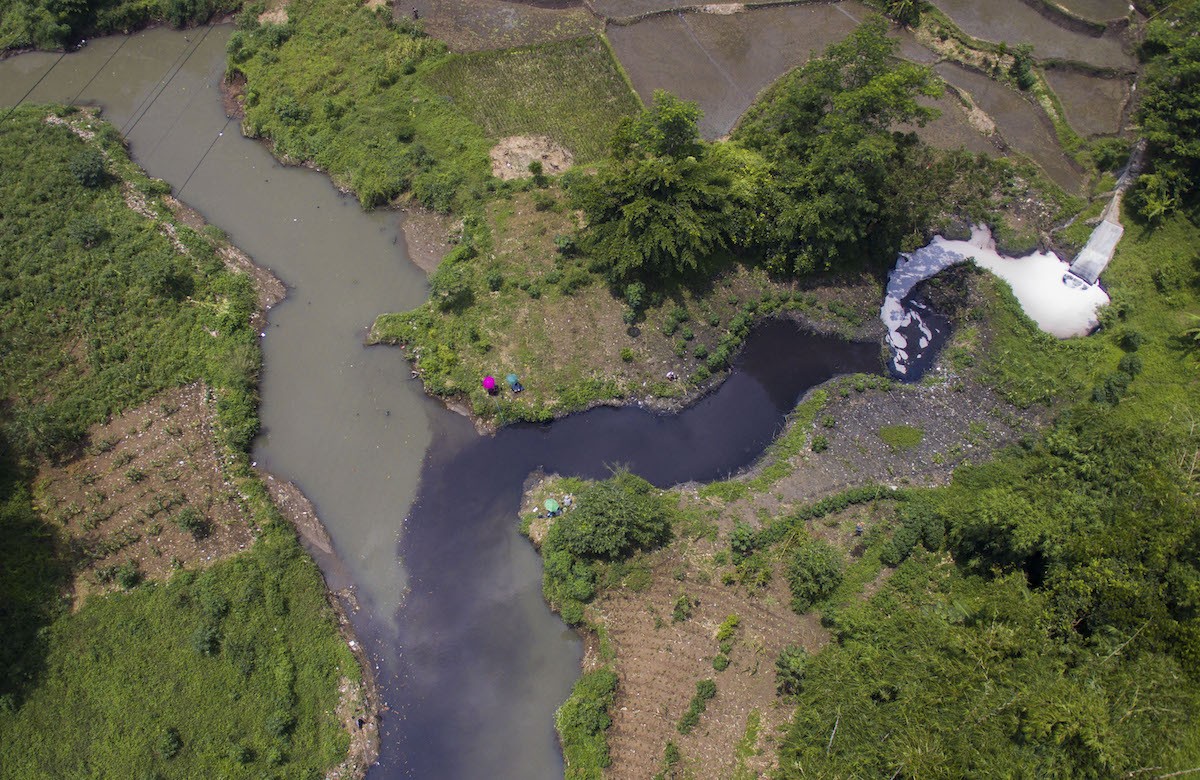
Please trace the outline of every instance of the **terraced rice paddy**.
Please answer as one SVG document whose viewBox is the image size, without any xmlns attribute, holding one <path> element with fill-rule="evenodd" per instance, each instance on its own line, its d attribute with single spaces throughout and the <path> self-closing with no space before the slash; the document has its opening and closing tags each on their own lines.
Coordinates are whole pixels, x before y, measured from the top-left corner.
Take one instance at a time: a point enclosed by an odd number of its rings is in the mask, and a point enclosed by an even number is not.
<svg viewBox="0 0 1200 780">
<path fill-rule="evenodd" d="M 1123 79 L 1102 78 L 1071 70 L 1059 69 L 1048 69 L 1045 74 L 1047 81 L 1062 103 L 1068 123 L 1082 136 L 1113 134 L 1120 132 L 1123 113 L 1130 95 L 1128 82 Z"/>
<path fill-rule="evenodd" d="M 995 143 L 986 135 L 972 125 L 968 119 L 966 110 L 957 97 L 948 91 L 939 99 L 927 103 L 940 110 L 940 115 L 922 128 L 910 125 L 902 126 L 898 129 L 915 131 L 924 142 L 940 149 L 954 149 L 963 148 L 976 153 L 998 154 L 999 150 Z"/>
<path fill-rule="evenodd" d="M 607 35 L 639 94 L 648 103 L 655 89 L 666 89 L 686 99 L 698 102 L 705 115 L 700 127 L 703 135 L 711 139 L 726 135 L 762 90 L 792 68 L 805 62 L 812 54 L 845 37 L 871 11 L 857 1 L 832 4 L 783 6 L 725 15 L 702 13 L 679 13 L 652 17 L 632 26 L 610 26 Z"/>
<path fill-rule="evenodd" d="M 1004 42 L 1011 46 L 1026 43 L 1032 44 L 1035 57 L 1039 59 L 1061 59 L 1081 62 L 1100 67 L 1126 69 L 1134 68 L 1134 58 L 1124 50 L 1121 40 L 1112 33 L 1097 37 L 1064 28 L 1053 23 L 1038 11 L 1018 0 L 999 2 L 995 0 L 933 0 L 933 4 L 948 16 L 967 34 L 991 42 Z"/>
<path fill-rule="evenodd" d="M 1085 175 L 1062 150 L 1049 120 L 1038 107 L 1015 91 L 979 73 L 950 62 L 944 62 L 935 66 L 935 71 L 948 83 L 970 94 L 977 104 L 995 123 L 998 132 L 1011 148 L 1028 156 L 1038 163 L 1052 180 L 1069 192 L 1078 193 L 1083 186 Z"/>
<path fill-rule="evenodd" d="M 1096 21 L 1107 21 L 1124 17 L 1130 13 L 1130 3 L 1126 0 L 1057 0 L 1058 4 L 1069 11 L 1084 18 Z"/>
<path fill-rule="evenodd" d="M 600 31 L 602 24 L 579 0 L 566 0 L 562 2 L 540 2 L 536 4 L 501 0 L 398 0 L 394 5 L 394 14 L 399 18 L 409 19 L 415 10 L 427 34 L 446 42 L 452 51 L 460 52 L 499 49 L 566 39 Z"/>
</svg>

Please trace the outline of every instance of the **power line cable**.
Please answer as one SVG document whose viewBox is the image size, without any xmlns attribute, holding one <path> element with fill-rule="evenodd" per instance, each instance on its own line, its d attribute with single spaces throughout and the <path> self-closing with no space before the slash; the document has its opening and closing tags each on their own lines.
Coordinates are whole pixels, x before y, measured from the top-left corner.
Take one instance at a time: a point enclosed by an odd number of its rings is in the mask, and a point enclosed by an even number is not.
<svg viewBox="0 0 1200 780">
<path fill-rule="evenodd" d="M 30 95 L 54 69 L 62 60 L 65 56 L 67 52 L 63 51 L 51 66 L 8 111 L 2 119 L 0 119 L 0 124 L 4 123 Z"/>
<path fill-rule="evenodd" d="M 180 197 L 192 177 L 197 171 L 214 147 L 216 143 L 224 134 L 233 118 L 228 118 L 222 128 L 214 138 L 206 150 L 187 177 L 177 193 Z"/>
<path fill-rule="evenodd" d="M 119 46 L 109 55 L 96 72 L 79 91 L 69 103 L 74 104 L 78 101 L 82 94 L 107 67 L 112 60 L 128 42 L 132 36 L 125 36 Z"/>
<path fill-rule="evenodd" d="M 202 94 L 204 90 L 193 90 L 193 94 L 184 107 L 177 115 L 170 125 L 160 136 L 151 149 L 149 153 L 145 155 L 146 159 L 151 159 L 166 138 L 170 137 L 178 123 L 182 120 L 188 110 L 192 105 Z M 224 62 L 220 62 L 210 72 L 209 77 L 212 78 L 215 74 L 224 70 Z"/>
<path fill-rule="evenodd" d="M 164 77 L 156 92 L 152 89 L 151 93 L 144 99 L 131 117 L 132 123 L 127 123 L 127 127 L 122 127 L 122 135 L 128 136 L 132 132 L 153 106 L 156 101 L 165 91 L 174 79 L 201 46 L 213 28 L 211 24 L 190 51 L 186 49 L 177 56 L 175 61 L 168 68 L 169 77 Z M 187 56 L 179 63 L 179 58 L 184 56 L 185 51 Z"/>
</svg>

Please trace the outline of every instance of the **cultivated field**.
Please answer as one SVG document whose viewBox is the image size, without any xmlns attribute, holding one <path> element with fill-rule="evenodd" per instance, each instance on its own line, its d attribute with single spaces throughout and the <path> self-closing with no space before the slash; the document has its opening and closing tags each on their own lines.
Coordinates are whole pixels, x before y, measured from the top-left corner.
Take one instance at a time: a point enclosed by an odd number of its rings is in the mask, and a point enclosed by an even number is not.
<svg viewBox="0 0 1200 780">
<path fill-rule="evenodd" d="M 631 91 L 601 39 L 591 36 L 574 40 L 502 51 L 471 54 L 453 58 L 427 75 L 425 80 L 494 138 L 515 135 L 546 135 L 572 151 L 577 162 L 591 162 L 603 158 L 618 121 L 640 109 L 636 95 Z"/>
</svg>

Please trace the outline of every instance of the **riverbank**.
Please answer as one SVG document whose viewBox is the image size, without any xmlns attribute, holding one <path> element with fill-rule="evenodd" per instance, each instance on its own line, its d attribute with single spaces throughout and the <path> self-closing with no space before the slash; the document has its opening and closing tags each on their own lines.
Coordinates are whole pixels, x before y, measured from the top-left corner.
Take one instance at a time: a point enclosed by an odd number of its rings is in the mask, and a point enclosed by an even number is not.
<svg viewBox="0 0 1200 780">
<path fill-rule="evenodd" d="M 259 424 L 255 413 L 260 333 L 266 308 L 280 301 L 283 285 L 263 270 L 131 162 L 117 132 L 90 108 L 17 108 L 5 123 L 5 218 L 14 304 L 26 315 L 3 322 L 5 341 L 24 346 L 6 353 L 2 433 L 6 441 L 0 495 L 11 557 L 4 565 L 6 602 L 23 606 L 5 614 L 6 652 L 0 742 L 22 749 L 3 760 L 5 777 L 72 776 L 85 764 L 123 775 L 158 763 L 188 772 L 260 777 L 268 765 L 322 772 L 345 760 L 342 776 L 362 776 L 372 756 L 369 734 L 356 726 L 379 707 L 347 620 L 339 623 L 326 584 L 250 463 L 248 448 Z M 125 728 L 129 712 L 139 713 L 138 729 Z M 73 610 L 56 601 L 74 595 Z M 51 199 L 55 209 L 30 209 Z"/>
<path fill-rule="evenodd" d="M 350 615 L 359 609 L 351 577 L 342 564 L 327 530 L 310 502 L 297 485 L 279 480 L 264 470 L 255 469 L 256 478 L 265 486 L 273 504 L 296 534 L 308 554 L 318 563 L 330 607 L 335 614 L 339 633 L 356 661 L 359 674 L 357 679 L 342 677 L 338 684 L 339 699 L 335 711 L 349 739 L 349 745 L 345 760 L 325 774 L 326 780 L 362 780 L 379 755 L 379 718 L 382 711 L 382 700 L 372 669 L 372 663 L 356 634 Z M 287 287 L 270 270 L 255 264 L 251 257 L 223 239 L 217 251 L 230 272 L 245 274 L 253 280 L 258 305 L 251 317 L 252 328 L 261 332 L 265 330 L 269 310 L 287 298 Z M 176 198 L 166 195 L 163 200 L 176 220 L 198 232 L 213 232 L 201 214 Z"/>
<path fill-rule="evenodd" d="M 339 698 L 336 713 L 350 739 L 346 757 L 337 767 L 326 773 L 326 780 L 362 780 L 379 756 L 380 738 L 380 716 L 384 710 L 379 686 L 374 674 L 372 661 L 356 634 L 351 618 L 360 608 L 353 582 L 337 554 L 330 537 L 311 503 L 295 484 L 281 480 L 260 469 L 258 474 L 265 484 L 274 504 L 296 532 L 307 553 L 317 562 L 325 582 L 329 605 L 334 610 L 340 633 L 357 662 L 360 673 L 359 681 L 344 676 L 339 682 Z"/>
<path fill-rule="evenodd" d="M 725 378 L 730 361 L 754 323 L 771 316 L 792 319 L 811 331 L 855 340 L 880 341 L 884 331 L 877 314 L 883 295 L 882 277 L 866 268 L 837 275 L 819 275 L 796 281 L 774 278 L 760 265 L 723 258 L 713 263 L 705 280 L 691 284 L 675 283 L 641 294 L 637 312 L 592 269 L 593 259 L 574 248 L 581 225 L 561 186 L 549 182 L 495 198 L 481 217 L 468 220 L 449 237 L 453 248 L 430 281 L 434 292 L 428 302 L 408 313 L 379 315 L 372 328 L 368 343 L 398 345 L 428 392 L 456 412 L 469 415 L 482 433 L 515 421 L 545 421 L 599 406 L 635 405 L 661 411 L 677 411 L 709 393 Z M 963 221 L 953 215 L 958 207 L 990 218 L 1008 238 L 1035 242 L 1068 217 L 1075 203 L 1027 167 L 967 161 L 945 186 L 952 190 L 934 222 L 945 229 L 959 230 Z M 494 376 L 500 387 L 493 396 L 480 385 L 485 376 Z M 525 389 L 513 394 L 503 379 L 514 373 Z"/>
<path fill-rule="evenodd" d="M 919 293 L 956 317 L 955 335 L 922 384 L 904 385 L 869 375 L 840 376 L 808 391 L 775 442 L 743 473 L 721 482 L 683 484 L 664 493 L 673 507 L 673 539 L 660 549 L 637 552 L 627 559 L 597 564 L 595 592 L 580 615 L 571 615 L 585 641 L 583 677 L 612 672 L 617 682 L 609 705 L 588 703 L 588 686 L 577 687 L 573 707 L 599 706 L 612 723 L 599 734 L 604 749 L 580 751 L 577 732 L 559 722 L 571 776 L 593 777 L 601 766 L 616 776 L 755 777 L 778 770 L 779 735 L 786 730 L 795 708 L 775 667 L 777 658 L 798 648 L 815 655 L 832 640 L 817 611 L 793 611 L 786 554 L 771 554 L 749 562 L 730 555 L 729 544 L 742 527 L 758 533 L 772 522 L 832 501 L 841 508 L 814 517 L 807 528 L 846 556 L 849 568 L 839 601 L 865 599 L 878 590 L 895 569 L 880 564 L 880 542 L 897 519 L 897 503 L 881 496 L 948 484 L 957 467 L 982 460 L 1036 431 L 1049 420 L 1048 410 L 1015 408 L 982 381 L 983 365 L 963 365 L 958 356 L 986 352 L 991 346 L 991 317 L 969 315 L 1005 306 L 1018 317 L 1014 303 L 998 297 L 998 282 L 985 275 L 960 268 Z M 537 472 L 526 479 L 521 502 L 521 529 L 541 549 L 550 526 L 559 521 L 544 509 L 546 499 L 554 499 L 568 518 L 594 483 Z M 717 692 L 693 728 L 681 727 L 697 682 L 713 678 Z M 882 485 L 867 503 L 839 499 Z M 596 754 L 606 756 L 611 764 L 586 765 Z"/>
<path fill-rule="evenodd" d="M 954 336 L 922 384 L 881 386 L 868 377 L 837 378 L 807 393 L 775 445 L 746 473 L 722 482 L 684 485 L 655 494 L 671 505 L 671 540 L 592 559 L 549 560 L 599 528 L 610 534 L 635 513 L 617 501 L 548 548 L 548 532 L 597 500 L 595 482 L 535 472 L 523 486 L 520 527 L 546 558 L 546 597 L 585 637 L 584 679 L 559 715 L 560 733 L 572 776 L 751 777 L 818 767 L 838 776 L 860 766 L 904 767 L 909 742 L 888 739 L 921 701 L 955 716 L 923 716 L 920 743 L 938 754 L 938 766 L 964 766 L 984 743 L 1001 767 L 1086 766 L 1088 756 L 1069 756 L 1051 736 L 1027 755 L 1028 732 L 967 717 L 984 695 L 993 707 L 1020 700 L 1022 709 L 1046 706 L 1032 683 L 1043 671 L 1064 684 L 1052 698 L 1101 696 L 1107 712 L 1128 711 L 1128 688 L 1151 657 L 1173 669 L 1189 664 L 1189 651 L 1174 642 L 1143 647 L 1102 685 L 1060 677 L 1055 658 L 1115 660 L 1089 651 L 1088 636 L 1055 633 L 1041 621 L 1060 604 L 1046 597 L 1065 578 L 1088 575 L 1063 562 L 1044 585 L 987 558 L 992 544 L 1020 545 L 1000 528 L 1050 521 L 1067 494 L 1078 497 L 1088 474 L 1046 468 L 1082 458 L 1120 472 L 1149 457 L 1173 474 L 1154 488 L 1174 518 L 1194 527 L 1194 430 L 1183 441 L 1171 432 L 1158 440 L 1170 453 L 1134 455 L 1116 439 L 1087 431 L 1094 426 L 1144 425 L 1148 413 L 1160 421 L 1196 390 L 1194 372 L 1159 386 L 1182 355 L 1171 345 L 1195 297 L 1177 285 L 1167 299 L 1156 295 L 1151 272 L 1192 227 L 1176 224 L 1114 260 L 1112 289 L 1137 300 L 1139 313 L 1086 339 L 1064 342 L 1012 335 L 1021 310 L 995 279 L 973 269 L 957 268 L 926 284 L 923 295 L 955 320 Z M 1113 360 L 1124 331 L 1142 333 L 1155 352 L 1121 364 L 1155 372 L 1119 404 L 1087 389 Z M 967 647 L 968 667 L 998 634 L 1039 650 L 1018 664 L 993 655 L 984 675 L 934 673 Z M 1180 732 L 1117 768 L 1158 760 L 1173 769 L 1194 765 L 1196 741 Z M 570 605 L 564 572 L 592 586 L 581 609 Z M 1107 744 L 1139 745 L 1138 727 L 1116 726 Z M 1173 671 L 1154 683 L 1159 701 L 1185 702 L 1170 690 Z M 596 712 L 586 740 L 569 712 Z M 1115 508 L 1105 476 L 1091 500 Z M 1012 510 L 993 515 L 1004 495 L 1020 496 Z M 591 685 L 598 675 L 612 675 L 614 687 Z M 1043 496 L 1064 478 L 1063 495 Z M 1044 385 L 1032 406 L 1028 385 Z M 548 518 L 547 498 L 563 509 Z M 1128 625 L 1154 621 L 1140 612 Z M 1137 555 L 1119 547 L 1104 556 Z M 1038 604 L 1028 615 L 1013 604 Z M 1176 618 L 1162 616 L 1167 632 Z"/>
</svg>

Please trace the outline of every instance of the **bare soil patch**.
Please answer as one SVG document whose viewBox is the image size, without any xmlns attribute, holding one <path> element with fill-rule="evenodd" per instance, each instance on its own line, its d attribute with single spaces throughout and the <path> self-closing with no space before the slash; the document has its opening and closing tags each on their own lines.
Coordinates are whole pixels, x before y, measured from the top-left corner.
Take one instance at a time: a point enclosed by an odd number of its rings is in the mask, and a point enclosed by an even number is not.
<svg viewBox="0 0 1200 780">
<path fill-rule="evenodd" d="M 451 217 L 416 205 L 405 206 L 401 219 L 402 231 L 408 256 L 412 262 L 428 274 L 432 274 L 445 256 L 453 247 L 456 233 L 461 233 L 462 222 Z"/>
<path fill-rule="evenodd" d="M 720 574 L 731 566 L 717 563 L 713 555 L 727 549 L 726 536 L 734 520 L 715 516 L 719 533 L 692 535 L 681 533 L 666 548 L 638 557 L 624 583 L 601 592 L 588 609 L 588 621 L 603 628 L 603 638 L 588 634 L 585 671 L 607 660 L 615 670 L 619 680 L 608 737 L 612 762 L 608 776 L 649 778 L 661 769 L 666 744 L 673 741 L 681 751 L 683 776 L 703 778 L 731 777 L 736 764 L 735 747 L 744 736 L 750 714 L 757 711 L 762 720 L 756 750 L 745 765 L 757 776 L 764 776 L 774 764 L 778 739 L 791 716 L 791 709 L 777 697 L 774 662 L 786 645 L 799 645 L 814 653 L 830 640 L 816 613 L 797 614 L 790 609 L 790 595 L 782 569 L 778 563 L 767 587 L 750 593 L 743 586 L 722 584 Z M 718 691 L 693 731 L 685 736 L 676 729 L 701 679 L 713 678 Z M 740 618 L 726 670 L 715 670 L 712 659 L 719 653 L 717 629 L 732 614 Z M 535 478 L 528 481 L 521 506 L 532 506 L 543 496 L 554 492 L 555 477 Z M 535 517 L 530 528 L 530 538 L 542 539 L 549 520 Z M 672 616 L 681 597 L 687 601 L 689 615 L 681 621 Z M 686 492 L 680 495 L 685 506 L 704 501 Z"/>
<path fill-rule="evenodd" d="M 730 777 L 735 766 L 735 746 L 743 736 L 751 711 L 758 711 L 762 720 L 758 774 L 770 768 L 777 752 L 773 742 L 789 720 L 792 711 L 777 698 L 774 662 L 787 645 L 800 645 L 814 653 L 829 640 L 816 614 L 798 615 L 789 608 L 790 595 L 782 572 L 776 572 L 768 589 L 749 598 L 742 587 L 722 585 L 716 577 L 711 557 L 716 543 L 679 541 L 651 557 L 652 584 L 640 593 L 624 587 L 602 595 L 593 606 L 592 612 L 607 628 L 619 681 L 608 738 L 613 762 L 612 777 L 650 777 L 661 768 L 666 742 L 674 742 L 682 752 L 684 772 L 705 778 Z M 718 690 L 695 730 L 685 736 L 676 728 L 695 692 L 696 682 L 712 677 Z M 728 616 L 736 614 L 740 621 L 728 668 L 718 673 L 711 664 L 719 651 L 716 630 Z M 691 617 L 678 623 L 673 621 L 674 604 L 682 596 L 691 602 Z"/>
<path fill-rule="evenodd" d="M 89 452 L 62 466 L 43 468 L 36 482 L 38 505 L 46 518 L 60 527 L 68 541 L 76 567 L 74 590 L 77 605 L 88 595 L 115 589 L 113 568 L 133 561 L 144 578 L 163 581 L 176 569 L 204 567 L 251 545 L 257 531 L 232 482 L 226 478 L 220 446 L 214 434 L 215 406 L 207 386 L 197 383 L 160 394 L 149 402 L 89 431 Z M 180 527 L 179 519 L 186 508 L 196 520 L 195 532 Z"/>
<path fill-rule="evenodd" d="M 267 9 L 259 15 L 258 20 L 261 24 L 286 24 L 288 20 L 288 12 L 287 10 L 290 0 L 269 0 Z M 368 0 L 368 4 L 381 2 L 381 0 Z"/>
<path fill-rule="evenodd" d="M 547 136 L 510 136 L 500 140 L 490 151 L 493 176 L 507 180 L 531 177 L 529 166 L 534 161 L 541 162 L 545 175 L 557 175 L 573 165 L 574 157 L 570 151 Z"/>
<path fill-rule="evenodd" d="M 824 435 L 829 448 L 821 453 L 806 451 L 798 457 L 794 473 L 778 482 L 768 493 L 749 501 L 743 510 L 748 519 L 763 511 L 773 515 L 856 485 L 931 486 L 945 484 L 960 463 L 984 458 L 999 448 L 1013 443 L 1034 426 L 1032 414 L 1017 412 L 992 391 L 967 378 L 940 368 L 926 384 L 893 386 L 891 390 L 867 389 L 860 392 L 854 380 L 836 380 L 830 384 L 831 400 L 814 425 L 814 435 Z M 879 435 L 882 428 L 904 424 L 922 432 L 920 444 L 906 451 L 894 448 Z"/>
</svg>

